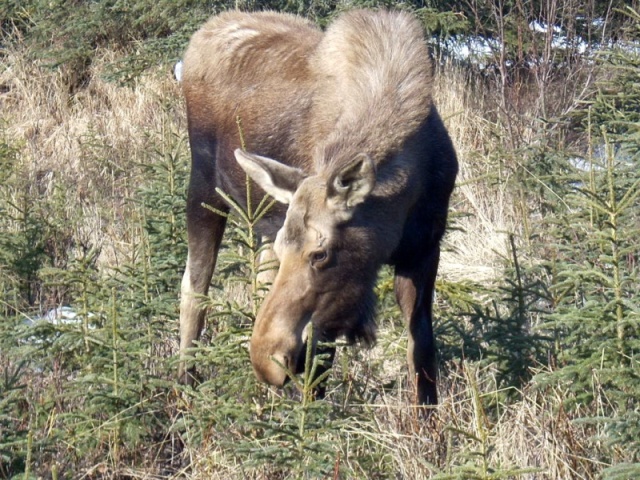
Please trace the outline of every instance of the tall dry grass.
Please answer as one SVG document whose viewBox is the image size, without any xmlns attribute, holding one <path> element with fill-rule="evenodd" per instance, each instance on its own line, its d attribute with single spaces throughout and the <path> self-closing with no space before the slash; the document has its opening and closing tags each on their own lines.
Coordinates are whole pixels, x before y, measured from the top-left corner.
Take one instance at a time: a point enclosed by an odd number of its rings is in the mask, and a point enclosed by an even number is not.
<svg viewBox="0 0 640 480">
<path fill-rule="evenodd" d="M 164 148 L 163 138 L 169 135 L 186 136 L 186 123 L 180 89 L 174 80 L 170 68 L 158 68 L 136 82 L 133 87 L 125 87 L 105 81 L 102 77 L 104 65 L 115 60 L 115 53 L 98 49 L 86 87 L 71 95 L 63 74 L 32 61 L 18 49 L 6 51 L 0 78 L 3 134 L 20 145 L 22 171 L 43 199 L 54 195 L 53 183 L 65 186 L 65 209 L 69 220 L 80 217 L 77 243 L 99 246 L 101 253 L 100 264 L 117 264 L 120 256 L 135 239 L 136 234 L 126 220 L 127 206 L 140 182 L 141 166 L 146 160 L 149 152 Z"/>
<path fill-rule="evenodd" d="M 455 230 L 448 232 L 445 238 L 445 248 L 441 263 L 440 274 L 453 280 L 487 281 L 499 277 L 503 258 L 508 256 L 508 234 L 518 232 L 521 225 L 506 183 L 496 184 L 498 188 L 487 188 L 495 171 L 495 161 L 490 154 L 501 147 L 499 138 L 495 133 L 497 126 L 486 116 L 495 106 L 495 99 L 484 90 L 481 83 L 472 81 L 464 70 L 449 63 L 440 67 L 436 79 L 434 95 L 436 104 L 454 142 L 460 166 L 455 193 L 451 203 L 452 211 L 463 215 L 454 219 Z"/>
</svg>

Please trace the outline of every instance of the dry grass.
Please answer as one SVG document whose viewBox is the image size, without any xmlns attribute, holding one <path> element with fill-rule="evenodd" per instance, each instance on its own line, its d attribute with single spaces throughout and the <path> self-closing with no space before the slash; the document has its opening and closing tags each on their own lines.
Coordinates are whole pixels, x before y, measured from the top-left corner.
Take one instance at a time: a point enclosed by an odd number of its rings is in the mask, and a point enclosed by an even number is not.
<svg viewBox="0 0 640 480">
<path fill-rule="evenodd" d="M 65 186 L 65 209 L 69 218 L 83 218 L 77 234 L 79 243 L 100 246 L 102 254 L 99 263 L 106 265 L 116 262 L 136 236 L 126 223 L 126 204 L 139 184 L 139 164 L 145 162 L 150 151 L 164 148 L 163 138 L 171 134 L 186 135 L 186 124 L 180 89 L 174 80 L 169 69 L 151 72 L 132 87 L 122 87 L 101 79 L 103 65 L 114 60 L 114 53 L 107 51 L 97 51 L 89 85 L 72 96 L 62 74 L 31 62 L 19 50 L 6 52 L 0 78 L 3 92 L 0 97 L 4 135 L 20 145 L 24 174 L 45 199 L 54 195 L 53 184 Z"/>
<path fill-rule="evenodd" d="M 456 229 L 447 234 L 440 272 L 443 277 L 453 281 L 468 280 L 482 282 L 500 277 L 503 258 L 508 256 L 508 234 L 518 232 L 520 223 L 505 182 L 495 188 L 488 188 L 496 164 L 491 156 L 492 152 L 500 147 L 494 131 L 496 127 L 486 118 L 486 112 L 493 108 L 488 105 L 492 101 L 478 85 L 471 87 L 463 71 L 450 64 L 441 68 L 436 80 L 435 100 L 441 115 L 444 119 L 457 151 L 460 164 L 457 186 L 451 205 L 453 216 L 460 215 L 452 221 Z"/>
</svg>

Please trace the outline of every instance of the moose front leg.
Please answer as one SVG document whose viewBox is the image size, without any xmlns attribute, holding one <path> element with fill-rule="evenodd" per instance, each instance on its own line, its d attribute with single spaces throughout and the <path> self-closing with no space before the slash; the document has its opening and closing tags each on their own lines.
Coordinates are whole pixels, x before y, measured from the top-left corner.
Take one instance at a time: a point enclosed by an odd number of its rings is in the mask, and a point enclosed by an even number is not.
<svg viewBox="0 0 640 480">
<path fill-rule="evenodd" d="M 193 342 L 199 339 L 204 325 L 205 313 L 203 306 L 203 297 L 207 295 L 226 223 L 228 207 L 215 190 L 216 184 L 216 166 L 219 155 L 219 146 L 215 138 L 205 129 L 196 127 L 195 123 L 189 121 L 189 137 L 192 157 L 191 170 L 188 190 L 186 210 L 188 245 L 188 259 L 181 286 L 180 315 L 180 360 L 178 378 L 181 383 L 190 385 L 194 383 L 195 368 L 187 365 L 187 350 L 193 347 Z"/>
<path fill-rule="evenodd" d="M 190 196 L 195 197 L 190 199 L 187 210 L 188 246 L 188 259 L 181 286 L 180 317 L 180 361 L 178 377 L 181 384 L 193 385 L 195 378 L 195 366 L 187 367 L 187 350 L 193 347 L 193 342 L 199 339 L 204 325 L 205 311 L 202 305 L 203 296 L 207 295 L 218 253 L 226 222 L 226 218 L 211 211 L 202 206 L 202 201 L 190 192 Z M 214 206 L 221 210 L 225 211 L 226 207 L 219 200 Z M 207 197 L 208 203 L 212 203 L 211 199 Z"/>
<path fill-rule="evenodd" d="M 431 405 L 437 404 L 437 390 L 436 385 L 437 369 L 436 350 L 432 322 L 432 313 L 433 295 L 440 254 L 439 247 L 435 247 L 421 262 L 417 262 L 409 268 L 397 266 L 395 273 L 395 290 L 397 301 L 409 326 L 409 336 L 407 353 L 409 370 L 409 382 L 417 393 L 418 404 Z"/>
</svg>

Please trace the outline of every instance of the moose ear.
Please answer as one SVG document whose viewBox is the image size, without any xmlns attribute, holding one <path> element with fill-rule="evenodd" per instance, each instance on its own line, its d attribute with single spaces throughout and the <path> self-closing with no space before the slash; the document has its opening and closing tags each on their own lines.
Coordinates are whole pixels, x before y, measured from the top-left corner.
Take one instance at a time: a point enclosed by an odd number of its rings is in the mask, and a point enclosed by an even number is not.
<svg viewBox="0 0 640 480">
<path fill-rule="evenodd" d="M 355 157 L 352 162 L 338 170 L 331 178 L 329 182 L 328 197 L 335 206 L 343 210 L 350 210 L 357 205 L 363 202 L 374 188 L 376 181 L 376 168 L 372 159 L 366 154 L 362 153 Z"/>
<path fill-rule="evenodd" d="M 291 202 L 294 193 L 305 176 L 302 170 L 285 165 L 275 160 L 265 157 L 245 152 L 240 149 L 236 149 L 234 153 L 236 160 L 253 181 L 254 181 L 267 193 L 273 197 L 279 202 L 287 204 Z"/>
</svg>

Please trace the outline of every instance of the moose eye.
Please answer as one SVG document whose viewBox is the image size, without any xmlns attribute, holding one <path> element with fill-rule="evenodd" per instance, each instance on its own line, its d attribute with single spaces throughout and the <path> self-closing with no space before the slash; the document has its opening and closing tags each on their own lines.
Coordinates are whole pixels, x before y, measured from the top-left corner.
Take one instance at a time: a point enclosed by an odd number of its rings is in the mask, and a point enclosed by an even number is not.
<svg viewBox="0 0 640 480">
<path fill-rule="evenodd" d="M 326 250 L 318 250 L 311 253 L 309 257 L 310 262 L 312 267 L 318 268 L 325 264 L 328 258 L 328 254 Z"/>
<path fill-rule="evenodd" d="M 340 178 L 337 178 L 334 183 L 336 188 L 339 190 L 345 190 L 349 188 L 350 184 L 349 180 Z"/>
</svg>

